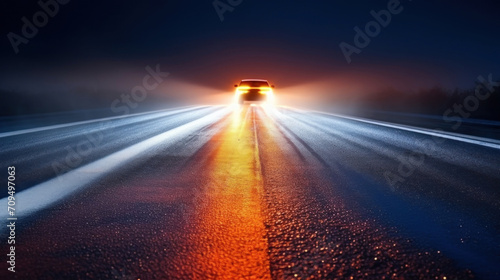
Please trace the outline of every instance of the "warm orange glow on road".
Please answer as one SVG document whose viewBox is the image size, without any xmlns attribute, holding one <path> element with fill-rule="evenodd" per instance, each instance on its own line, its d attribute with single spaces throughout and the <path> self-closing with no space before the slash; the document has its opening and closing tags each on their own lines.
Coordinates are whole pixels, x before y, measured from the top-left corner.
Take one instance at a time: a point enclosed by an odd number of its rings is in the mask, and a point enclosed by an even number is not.
<svg viewBox="0 0 500 280">
<path fill-rule="evenodd" d="M 115 185 L 104 180 L 95 185 L 93 189 L 47 212 L 49 223 L 42 219 L 26 228 L 19 254 L 27 264 L 41 264 L 37 266 L 26 266 L 21 272 L 31 275 L 22 279 L 37 279 L 54 270 L 65 279 L 93 278 L 98 279 L 366 279 L 470 279 L 474 275 L 468 270 L 459 268 L 443 253 L 419 246 L 413 239 L 398 235 L 397 228 L 381 224 L 380 217 L 368 215 L 361 196 L 346 189 L 362 190 L 364 183 L 345 176 L 350 159 L 342 157 L 341 142 L 325 142 L 337 152 L 338 159 L 329 160 L 314 139 L 319 139 L 317 128 L 304 126 L 299 120 L 311 118 L 306 114 L 298 114 L 287 108 L 254 104 L 239 106 L 211 125 L 211 129 L 196 131 L 167 149 L 156 149 L 141 166 L 135 165 L 134 174 L 124 174 Z M 184 146 L 197 141 L 197 137 L 210 139 L 198 149 L 187 155 Z"/>
<path fill-rule="evenodd" d="M 255 129 L 255 107 L 243 106 L 236 109 L 230 119 L 230 125 L 220 134 L 213 139 L 218 142 L 218 147 L 207 164 L 207 177 L 206 194 L 207 202 L 200 211 L 199 223 L 195 232 L 196 238 L 200 240 L 199 244 L 204 244 L 208 246 L 197 247 L 193 251 L 195 263 L 190 265 L 197 268 L 202 274 L 209 278 L 225 279 L 239 274 L 239 279 L 244 279 L 250 277 L 254 279 L 266 279 L 270 278 L 267 244 L 265 237 L 264 219 L 261 208 L 262 180 L 258 146 Z"/>
</svg>

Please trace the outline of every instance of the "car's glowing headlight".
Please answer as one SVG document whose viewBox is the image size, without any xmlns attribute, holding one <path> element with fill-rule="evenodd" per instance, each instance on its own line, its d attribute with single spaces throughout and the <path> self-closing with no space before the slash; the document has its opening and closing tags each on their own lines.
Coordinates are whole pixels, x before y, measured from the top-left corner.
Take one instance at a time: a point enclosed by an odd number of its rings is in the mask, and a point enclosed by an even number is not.
<svg viewBox="0 0 500 280">
<path fill-rule="evenodd" d="M 264 94 L 272 94 L 272 88 L 268 87 L 262 87 L 259 89 L 259 93 Z"/>
<path fill-rule="evenodd" d="M 238 87 L 236 90 L 236 94 L 244 94 L 249 92 L 249 88 L 247 87 Z"/>
</svg>

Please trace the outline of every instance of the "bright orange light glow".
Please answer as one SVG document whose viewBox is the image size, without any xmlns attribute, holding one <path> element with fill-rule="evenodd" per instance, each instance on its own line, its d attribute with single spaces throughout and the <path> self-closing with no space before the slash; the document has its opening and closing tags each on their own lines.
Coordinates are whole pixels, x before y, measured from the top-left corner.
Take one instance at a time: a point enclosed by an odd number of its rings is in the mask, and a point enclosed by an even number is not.
<svg viewBox="0 0 500 280">
<path fill-rule="evenodd" d="M 274 90 L 270 87 L 254 87 L 244 86 L 240 86 L 236 88 L 233 102 L 238 104 L 238 100 L 240 96 L 240 95 L 249 93 L 251 89 L 252 90 L 258 89 L 259 90 L 259 94 L 266 95 L 266 102 L 270 104 L 275 104 L 275 99 L 273 91 Z"/>
<path fill-rule="evenodd" d="M 241 87 L 237 87 L 236 89 L 236 93 L 239 94 L 243 94 L 248 93 L 251 88 L 247 86 L 243 86 Z"/>
<path fill-rule="evenodd" d="M 243 279 L 250 275 L 254 275 L 256 279 L 270 279 L 269 260 L 267 253 L 268 245 L 265 236 L 264 217 L 260 202 L 262 198 L 263 188 L 258 141 L 255 126 L 256 112 L 257 108 L 253 106 L 240 106 L 234 110 L 224 131 L 214 137 L 215 142 L 219 144 L 206 166 L 206 178 L 205 185 L 207 202 L 199 212 L 200 218 L 197 222 L 195 236 L 201 242 L 195 242 L 191 251 L 193 263 L 189 263 L 189 267 L 195 267 L 204 274 L 219 279 L 233 279 L 225 275 L 240 275 L 239 279 Z"/>
</svg>

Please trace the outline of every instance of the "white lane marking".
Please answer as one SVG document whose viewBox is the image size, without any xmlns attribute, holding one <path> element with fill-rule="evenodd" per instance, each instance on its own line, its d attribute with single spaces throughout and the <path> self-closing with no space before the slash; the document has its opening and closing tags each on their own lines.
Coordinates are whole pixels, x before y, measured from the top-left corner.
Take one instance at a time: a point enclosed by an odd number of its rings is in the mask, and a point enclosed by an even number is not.
<svg viewBox="0 0 500 280">
<path fill-rule="evenodd" d="M 61 124 L 32 128 L 0 133 L 0 138 L 18 135 L 29 133 L 55 129 L 73 126 L 77 125 L 86 124 L 124 118 L 130 118 L 149 114 L 157 116 L 161 116 L 192 110 L 198 108 L 202 108 L 207 106 L 193 106 L 195 107 L 178 108 L 148 112 L 118 116 L 96 119 Z"/>
<path fill-rule="evenodd" d="M 418 133 L 437 137 L 449 139 L 482 146 L 496 149 L 500 149 L 500 141 L 493 139 L 486 138 L 466 135 L 457 133 L 441 131 L 434 130 L 398 124 L 398 125 L 390 123 L 379 121 L 375 121 L 361 118 L 353 117 L 318 111 L 309 111 L 288 107 L 283 107 L 284 109 L 293 110 L 302 113 L 312 112 L 318 114 L 329 115 L 340 118 L 348 119 L 356 121 L 382 126 Z"/>
<path fill-rule="evenodd" d="M 212 124 L 223 118 L 230 111 L 226 108 L 222 108 L 208 115 L 150 138 L 88 164 L 45 182 L 41 183 L 16 194 L 16 215 L 18 218 L 32 214 L 37 211 L 43 209 L 80 189 L 101 178 L 108 173 L 113 171 L 127 163 L 135 159 L 145 152 L 159 145 L 164 144 L 171 145 L 183 139 L 188 135 L 197 131 L 208 125 Z M 0 220 L 5 220 L 9 217 L 5 210 L 0 215 Z M 0 200 L 0 205 L 7 205 L 8 199 L 4 198 Z"/>
</svg>

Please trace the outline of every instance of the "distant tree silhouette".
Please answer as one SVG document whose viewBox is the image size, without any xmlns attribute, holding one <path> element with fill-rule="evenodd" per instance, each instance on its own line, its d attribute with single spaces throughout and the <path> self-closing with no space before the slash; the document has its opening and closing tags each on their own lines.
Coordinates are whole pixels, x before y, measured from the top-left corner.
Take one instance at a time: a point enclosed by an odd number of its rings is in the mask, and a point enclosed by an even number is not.
<svg viewBox="0 0 500 280">
<path fill-rule="evenodd" d="M 361 102 L 361 108 L 365 110 L 379 110 L 393 112 L 397 112 L 425 114 L 441 116 L 448 108 L 453 108 L 454 104 L 462 105 L 469 96 L 474 96 L 476 88 L 463 90 L 456 89 L 452 90 L 447 90 L 439 86 L 436 86 L 431 88 L 418 90 L 414 92 L 407 92 L 390 88 L 378 91 L 366 96 Z M 477 110 L 471 112 L 471 118 L 500 121 L 500 87 L 494 87 L 494 90 L 486 100 L 481 100 Z"/>
</svg>

